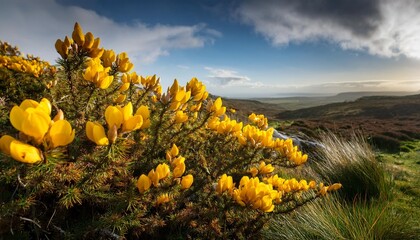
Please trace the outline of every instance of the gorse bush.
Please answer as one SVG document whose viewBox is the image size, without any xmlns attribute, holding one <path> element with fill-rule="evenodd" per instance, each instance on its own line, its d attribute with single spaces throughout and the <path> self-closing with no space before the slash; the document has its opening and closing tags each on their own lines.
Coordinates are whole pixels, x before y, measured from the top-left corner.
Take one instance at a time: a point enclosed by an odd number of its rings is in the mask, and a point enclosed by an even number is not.
<svg viewBox="0 0 420 240">
<path fill-rule="evenodd" d="M 85 34 L 77 22 L 71 37 L 57 40 L 55 47 L 60 56 L 56 68 L 36 58 L 22 56 L 18 50 L 5 43 L 1 43 L 0 69 L 1 73 L 1 94 L 0 183 L 0 234 L 7 237 L 24 238 L 119 238 L 249 238 L 257 235 L 271 217 L 289 211 L 342 186 L 338 183 L 327 186 L 309 179 L 282 178 L 279 169 L 283 167 L 291 168 L 306 163 L 307 157 L 289 140 L 273 139 L 273 129 L 267 129 L 267 120 L 264 116 L 252 114 L 247 124 L 230 119 L 220 98 L 211 99 L 204 85 L 196 77 L 181 87 L 176 79 L 164 93 L 157 76 L 142 76 L 133 71 L 133 66 L 127 54 L 101 48 L 99 39 L 89 32 Z"/>
</svg>

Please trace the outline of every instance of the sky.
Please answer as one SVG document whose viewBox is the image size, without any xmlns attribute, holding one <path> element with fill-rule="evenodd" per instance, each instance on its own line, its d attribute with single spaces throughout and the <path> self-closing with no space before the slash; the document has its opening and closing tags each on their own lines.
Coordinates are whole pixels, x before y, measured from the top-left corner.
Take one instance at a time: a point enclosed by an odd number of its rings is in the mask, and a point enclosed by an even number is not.
<svg viewBox="0 0 420 240">
<path fill-rule="evenodd" d="M 158 75 L 165 90 L 176 79 L 184 86 L 193 76 L 205 83 L 209 92 L 219 96 L 235 98 L 302 96 L 332 95 L 341 92 L 370 91 L 420 91 L 420 0 L 414 0 L 218 0 L 156 0 L 152 1 L 106 0 L 0 0 L 0 40 L 19 46 L 22 52 L 36 55 L 54 64 L 59 57 L 54 47 L 55 41 L 71 35 L 75 21 L 79 22 L 85 32 L 92 32 L 96 37 L 100 37 L 102 47 L 119 52 L 126 52 L 135 65 L 135 71 L 141 75 Z"/>
</svg>

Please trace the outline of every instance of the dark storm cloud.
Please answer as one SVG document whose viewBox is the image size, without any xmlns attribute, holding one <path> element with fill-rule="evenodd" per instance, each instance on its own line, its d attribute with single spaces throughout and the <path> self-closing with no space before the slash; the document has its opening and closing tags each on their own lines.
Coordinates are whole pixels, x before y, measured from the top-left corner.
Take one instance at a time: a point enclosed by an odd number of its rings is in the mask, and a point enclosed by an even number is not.
<svg viewBox="0 0 420 240">
<path fill-rule="evenodd" d="M 330 0 L 296 0 L 292 1 L 281 1 L 285 4 L 291 4 L 292 8 L 302 15 L 307 16 L 311 18 L 334 22 L 350 30 L 357 35 L 366 36 L 374 32 L 380 23 L 381 19 L 380 5 L 378 0 L 336 0 L 338 1 Z"/>
<path fill-rule="evenodd" d="M 392 0 L 295 0 L 291 1 L 283 0 L 267 0 L 263 1 L 251 0 L 246 0 L 239 5 L 235 13 L 239 20 L 246 24 L 250 25 L 274 45 L 279 46 L 310 41 L 325 40 L 337 44 L 345 50 L 349 49 L 368 52 L 369 54 L 387 57 L 395 57 L 403 55 L 413 58 L 420 58 L 420 46 L 418 42 L 420 38 L 420 0 L 406 0 L 402 1 Z"/>
</svg>

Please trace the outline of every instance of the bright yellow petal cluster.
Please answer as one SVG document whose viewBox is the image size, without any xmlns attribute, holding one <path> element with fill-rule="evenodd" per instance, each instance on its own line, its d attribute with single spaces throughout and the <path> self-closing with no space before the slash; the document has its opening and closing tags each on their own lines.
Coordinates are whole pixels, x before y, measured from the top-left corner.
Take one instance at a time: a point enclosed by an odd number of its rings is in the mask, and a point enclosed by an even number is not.
<svg viewBox="0 0 420 240">
<path fill-rule="evenodd" d="M 186 91 L 190 91 L 191 92 L 191 96 L 194 102 L 195 101 L 202 101 L 206 100 L 209 94 L 208 93 L 206 90 L 206 86 L 196 78 L 192 78 L 187 84 L 186 87 Z"/>
<path fill-rule="evenodd" d="M 215 117 L 210 118 L 207 124 L 208 128 L 212 129 L 220 134 L 235 134 L 241 131 L 243 126 L 243 122 L 237 122 L 236 120 L 232 120 L 228 117 L 227 116 L 222 120 L 219 119 L 221 118 Z"/>
<path fill-rule="evenodd" d="M 276 151 L 280 152 L 283 156 L 286 156 L 289 160 L 297 165 L 300 165 L 306 162 L 308 158 L 308 154 L 303 154 L 302 152 L 298 150 L 298 147 L 293 145 L 293 143 L 292 139 L 282 140 L 284 139 L 276 139 L 273 147 Z"/>
<path fill-rule="evenodd" d="M 245 125 L 247 126 L 243 127 L 242 132 L 238 132 L 236 135 L 238 139 L 238 140 L 241 144 L 246 145 L 248 141 L 249 142 L 254 146 L 259 147 L 271 148 L 274 144 L 273 137 L 272 137 L 274 130 L 275 129 L 271 128 L 267 130 L 262 130 L 254 126 L 249 125 Z"/>
<path fill-rule="evenodd" d="M 157 165 L 156 169 L 152 169 L 148 174 L 148 178 L 151 180 L 152 184 L 156 187 L 159 185 L 159 181 L 168 177 L 170 173 L 170 170 L 168 165 L 164 163 Z"/>
<path fill-rule="evenodd" d="M 221 194 L 226 191 L 227 191 L 230 193 L 232 193 L 234 187 L 233 180 L 232 176 L 228 176 L 225 174 L 223 174 L 219 180 L 216 186 L 216 192 L 220 194 Z"/>
<path fill-rule="evenodd" d="M 118 71 L 123 73 L 131 71 L 134 66 L 129 59 L 127 53 L 123 52 L 123 53 L 118 54 L 116 62 Z"/>
<path fill-rule="evenodd" d="M 55 117 L 56 121 L 52 121 L 50 116 L 51 112 L 51 104 L 48 99 L 44 98 L 39 102 L 29 99 L 24 100 L 19 106 L 14 106 L 10 113 L 10 121 L 12 126 L 30 138 L 29 141 L 36 145 L 40 145 L 44 140 L 47 142 L 48 148 L 54 148 L 67 145 L 73 141 L 75 133 L 68 121 Z M 57 114 L 63 116 L 62 111 Z"/>
<path fill-rule="evenodd" d="M 191 96 L 191 91 L 186 91 L 184 87 L 180 87 L 177 80 L 175 79 L 166 96 L 168 102 L 170 102 L 170 109 L 175 111 L 179 109 L 184 110 L 186 106 L 185 103 L 190 100 Z"/>
<path fill-rule="evenodd" d="M 90 31 L 83 35 L 83 31 L 81 27 L 78 23 L 75 23 L 74 29 L 72 33 L 72 39 L 66 36 L 64 40 L 58 39 L 55 44 L 56 51 L 58 52 L 63 59 L 67 59 L 70 53 L 76 54 L 79 53 L 85 54 L 92 58 L 97 58 L 101 57 L 104 52 L 104 48 L 99 48 L 100 42 L 100 38 L 95 39 L 93 34 Z"/>
<path fill-rule="evenodd" d="M 123 107 L 117 106 L 108 106 L 105 111 L 105 118 L 108 128 L 108 132 L 109 133 L 105 134 L 105 130 L 103 126 L 96 122 L 87 122 L 86 127 L 86 134 L 89 140 L 90 140 L 101 146 L 106 145 L 114 142 L 119 134 L 125 133 L 133 131 L 147 127 L 151 124 L 149 119 L 150 113 L 146 106 L 140 106 L 137 110 L 133 116 L 133 107 L 131 101 Z"/>
<path fill-rule="evenodd" d="M 44 98 L 39 102 L 29 99 L 24 100 L 19 106 L 14 106 L 10 113 L 10 121 L 13 127 L 20 131 L 19 136 L 26 142 L 22 142 L 8 135 L 4 135 L 1 139 L 0 144 L 0 148 L 3 153 L 12 156 L 15 160 L 27 163 L 34 163 L 42 160 L 42 151 L 35 146 L 43 145 L 46 151 L 60 146 L 64 146 L 69 144 L 74 140 L 75 132 L 68 121 L 64 120 L 64 116 L 61 109 L 52 121 L 50 116 L 51 112 L 51 104 L 48 99 Z M 28 143 L 34 144 L 32 145 L 26 143 Z"/>
<path fill-rule="evenodd" d="M 341 188 L 342 186 L 342 184 L 338 183 L 334 183 L 333 185 L 329 186 L 324 186 L 321 182 L 319 185 L 319 190 L 318 194 L 322 196 L 326 195 L 327 193 L 328 192 L 335 191 Z"/>
<path fill-rule="evenodd" d="M 113 62 L 117 61 L 116 60 L 116 56 L 114 51 L 112 50 L 104 50 L 103 55 L 102 53 L 101 59 L 103 63 L 103 66 L 107 68 L 110 67 L 112 67 Z"/>
<path fill-rule="evenodd" d="M 266 164 L 265 161 L 260 161 L 258 168 L 256 167 L 251 167 L 249 171 L 247 171 L 251 173 L 252 177 L 254 177 L 258 174 L 262 174 L 263 175 L 272 173 L 275 169 L 271 164 Z"/>
<path fill-rule="evenodd" d="M 171 196 L 167 193 L 166 193 L 159 195 L 157 198 L 156 202 L 156 206 L 158 206 L 162 204 L 167 203 L 171 201 Z"/>
<path fill-rule="evenodd" d="M 45 72 L 51 71 L 52 67 L 50 66 L 48 62 L 42 61 L 36 58 L 29 59 L 26 59 L 21 56 L 12 56 L 0 55 L 0 68 L 4 67 L 11 70 L 19 72 L 27 73 L 31 74 L 36 77 L 38 77 L 42 74 L 47 73 Z"/>
<path fill-rule="evenodd" d="M 179 150 L 175 143 L 170 150 L 166 152 L 166 158 L 170 163 L 173 170 L 173 178 L 178 178 L 182 176 L 185 172 L 186 168 L 185 162 L 185 158 L 183 156 L 179 155 Z"/>
<path fill-rule="evenodd" d="M 181 189 L 184 190 L 190 188 L 193 183 L 193 177 L 191 174 L 181 177 L 185 172 L 186 167 L 185 164 L 185 158 L 179 155 L 179 150 L 175 143 L 172 147 L 166 154 L 166 159 L 170 162 L 172 170 L 172 177 L 173 179 L 182 177 L 180 182 L 178 181 L 181 185 Z M 142 174 L 139 178 L 137 182 L 137 186 L 140 192 L 142 193 L 146 191 L 150 188 L 151 184 L 156 187 L 158 187 L 160 181 L 169 177 L 171 172 L 169 166 L 165 163 L 161 163 L 156 168 L 149 171 L 148 176 Z"/>
<path fill-rule="evenodd" d="M 210 101 L 208 107 L 207 105 L 207 110 L 213 114 L 213 116 L 218 117 L 226 113 L 226 107 L 222 105 L 222 100 L 219 96 L 214 102 Z"/>
<path fill-rule="evenodd" d="M 162 91 L 160 83 L 160 79 L 155 76 L 157 75 L 152 75 L 154 76 L 147 76 L 145 77 L 141 76 L 140 78 L 140 82 L 143 86 L 145 90 L 155 92 L 160 98 Z"/>
<path fill-rule="evenodd" d="M 188 120 L 188 116 L 184 111 L 180 110 L 178 110 L 175 115 L 174 118 L 175 123 L 183 123 L 187 121 Z"/>
<path fill-rule="evenodd" d="M 102 89 L 104 89 L 108 88 L 111 84 L 115 76 L 111 76 L 108 74 L 111 68 L 107 67 L 105 68 L 101 63 L 100 59 L 98 58 L 90 58 L 87 63 L 87 67 L 83 75 L 84 79 L 93 83 L 98 87 Z"/>
<path fill-rule="evenodd" d="M 260 182 L 259 178 L 250 178 L 245 176 L 240 180 L 239 188 L 234 190 L 233 197 L 236 202 L 242 206 L 250 206 L 251 208 L 260 210 L 266 212 L 273 212 L 275 205 L 273 204 L 273 200 L 279 199 L 280 195 L 278 191 L 274 190 L 272 185 Z"/>
<path fill-rule="evenodd" d="M 264 179 L 265 182 L 270 184 L 280 192 L 285 193 L 300 191 L 305 191 L 309 189 L 315 189 L 316 185 L 315 181 L 310 181 L 309 183 L 305 180 L 303 179 L 299 181 L 294 178 L 290 179 L 284 179 L 280 177 L 279 178 L 277 174 L 275 175 Z"/>
<path fill-rule="evenodd" d="M 268 126 L 268 120 L 264 115 L 260 114 L 261 115 L 257 115 L 254 113 L 252 113 L 248 118 L 250 121 L 258 126 L 258 128 L 262 129 L 266 129 Z"/>
</svg>

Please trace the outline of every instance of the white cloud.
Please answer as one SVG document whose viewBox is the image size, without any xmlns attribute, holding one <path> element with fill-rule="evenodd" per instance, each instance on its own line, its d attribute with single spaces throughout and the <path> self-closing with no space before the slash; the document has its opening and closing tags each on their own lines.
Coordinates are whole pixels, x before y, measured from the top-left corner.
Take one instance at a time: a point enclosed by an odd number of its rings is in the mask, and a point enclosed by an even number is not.
<svg viewBox="0 0 420 240">
<path fill-rule="evenodd" d="M 345 1 L 304 1 L 268 0 L 264 1 L 250 0 L 244 2 L 237 10 L 238 17 L 244 22 L 254 27 L 255 31 L 263 35 L 275 46 L 282 46 L 294 43 L 322 40 L 326 40 L 337 44 L 344 49 L 348 49 L 368 52 L 369 54 L 387 57 L 396 57 L 403 55 L 412 58 L 420 59 L 420 1 L 414 0 L 397 1 L 393 0 Z"/>
<path fill-rule="evenodd" d="M 205 24 L 199 24 L 190 26 L 168 25 L 156 25 L 150 26 L 140 22 L 125 24 L 117 22 L 109 18 L 99 15 L 93 11 L 74 6 L 63 6 L 52 0 L 7 0 L 2 2 L 0 10 L 0 35 L 3 40 L 19 46 L 24 53 L 30 53 L 41 57 L 52 62 L 59 57 L 54 48 L 54 43 L 57 38 L 63 39 L 65 35 L 70 36 L 75 22 L 79 22 L 85 32 L 90 31 L 96 36 L 101 38 L 101 45 L 108 49 L 113 49 L 117 52 L 126 51 L 134 62 L 151 63 L 161 56 L 168 55 L 172 49 L 197 48 L 213 42 L 215 38 L 221 35 L 218 31 L 207 28 Z"/>
<path fill-rule="evenodd" d="M 210 75 L 206 76 L 211 80 L 214 80 L 210 82 L 212 83 L 215 79 L 217 82 L 219 87 L 233 87 L 231 86 L 239 87 L 237 86 L 244 87 L 260 87 L 264 85 L 260 82 L 253 82 L 250 78 L 246 76 L 240 75 L 237 71 L 219 68 L 205 67 L 204 69 L 208 71 Z"/>
</svg>

